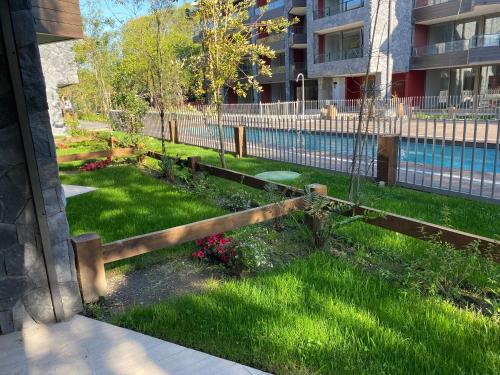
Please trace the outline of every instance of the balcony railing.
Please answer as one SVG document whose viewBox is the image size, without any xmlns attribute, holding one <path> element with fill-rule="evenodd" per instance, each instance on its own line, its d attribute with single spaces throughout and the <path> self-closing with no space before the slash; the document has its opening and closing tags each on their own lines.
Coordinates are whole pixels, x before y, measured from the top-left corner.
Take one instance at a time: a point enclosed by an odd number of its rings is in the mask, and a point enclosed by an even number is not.
<svg viewBox="0 0 500 375">
<path fill-rule="evenodd" d="M 289 27 L 289 34 L 290 36 L 297 35 L 302 35 L 306 33 L 306 29 L 304 26 L 298 25 L 294 25 Z"/>
<path fill-rule="evenodd" d="M 470 40 L 457 40 L 455 41 L 445 42 L 419 47 L 413 48 L 413 57 L 419 57 L 431 55 L 435 55 L 447 53 L 459 52 L 468 50 L 470 45 Z"/>
<path fill-rule="evenodd" d="M 314 19 L 318 19 L 331 16 L 342 13 L 352 10 L 360 8 L 364 6 L 364 0 L 344 0 L 333 6 L 329 6 L 321 8 L 314 10 Z"/>
<path fill-rule="evenodd" d="M 267 44 L 275 42 L 279 42 L 283 40 L 284 40 L 285 35 L 284 33 L 280 33 L 278 34 L 274 34 L 266 36 L 261 38 L 257 38 L 257 44 Z"/>
<path fill-rule="evenodd" d="M 330 62 L 335 61 L 345 60 L 363 57 L 363 48 L 355 48 L 341 51 L 331 52 L 315 55 L 315 64 Z"/>
<path fill-rule="evenodd" d="M 285 1 L 283 0 L 273 0 L 275 1 L 268 2 L 266 6 L 260 7 L 256 7 L 255 10 L 255 15 L 259 15 L 263 12 L 271 11 L 271 10 L 279 8 L 284 6 Z"/>
<path fill-rule="evenodd" d="M 413 56 L 418 57 L 448 53 L 459 52 L 475 48 L 492 47 L 500 47 L 500 33 L 497 34 L 487 34 L 475 36 L 470 39 L 459 40 L 434 44 L 420 47 L 413 48 Z"/>
<path fill-rule="evenodd" d="M 436 5 L 452 1 L 453 0 L 414 0 L 414 8 L 420 8 L 428 6 Z"/>
<path fill-rule="evenodd" d="M 482 35 L 474 36 L 470 41 L 470 48 L 492 47 L 496 47 L 500 46 L 500 34 L 486 34 Z"/>
</svg>

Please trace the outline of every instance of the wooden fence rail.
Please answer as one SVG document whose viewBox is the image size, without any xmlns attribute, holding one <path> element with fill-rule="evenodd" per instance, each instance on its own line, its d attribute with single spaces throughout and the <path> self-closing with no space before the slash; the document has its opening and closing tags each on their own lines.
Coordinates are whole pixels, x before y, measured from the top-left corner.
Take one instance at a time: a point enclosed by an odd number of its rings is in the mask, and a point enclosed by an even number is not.
<svg viewBox="0 0 500 375">
<path fill-rule="evenodd" d="M 87 303 L 96 301 L 106 293 L 106 278 L 103 266 L 107 263 L 131 257 L 170 247 L 205 237 L 215 233 L 227 232 L 241 227 L 266 221 L 283 216 L 302 207 L 303 203 L 303 196 L 286 200 L 280 203 L 275 203 L 239 212 L 229 214 L 159 231 L 112 242 L 102 245 L 98 234 L 85 234 L 72 239 L 78 271 L 82 298 Z"/>
<path fill-rule="evenodd" d="M 347 215 L 352 215 L 352 213 L 366 216 L 365 222 L 372 225 L 376 226 L 422 240 L 427 240 L 434 236 L 439 235 L 441 240 L 449 243 L 458 248 L 462 248 L 473 242 L 477 242 L 481 250 L 490 254 L 496 262 L 500 262 L 500 241 L 431 223 L 416 219 L 386 212 L 381 210 L 365 206 L 354 206 L 353 211 L 344 213 Z M 265 180 L 240 172 L 202 163 L 200 157 L 190 157 L 198 162 L 192 167 L 197 171 L 204 172 L 225 179 L 237 182 L 247 186 L 259 189 L 265 189 L 267 184 L 273 186 L 285 196 L 292 197 L 303 196 L 305 192 L 301 189 L 291 186 Z M 350 202 L 329 196 L 327 198 L 335 202 L 352 205 Z M 187 161 L 182 165 L 188 165 Z"/>
<path fill-rule="evenodd" d="M 265 189 L 267 185 L 272 185 L 286 197 L 293 197 L 282 202 L 226 215 L 147 234 L 116 241 L 103 245 L 97 234 L 85 234 L 72 239 L 78 271 L 83 302 L 94 302 L 104 295 L 106 290 L 105 264 L 111 262 L 143 254 L 205 237 L 214 233 L 224 232 L 276 218 L 287 214 L 302 207 L 304 190 L 282 184 L 270 182 L 253 176 L 203 163 L 200 157 L 196 156 L 183 160 L 177 160 L 178 164 L 191 168 L 192 172 L 203 172 L 259 189 Z M 353 206 L 352 210 L 345 215 L 361 214 L 366 216 L 366 223 L 422 240 L 428 240 L 434 235 L 458 248 L 462 248 L 474 242 L 479 244 L 480 249 L 491 255 L 496 262 L 500 262 L 500 242 L 492 239 L 456 230 L 442 226 L 364 206 L 354 206 L 350 202 L 327 196 L 332 201 Z M 326 194 L 326 185 L 312 184 L 309 188 Z M 147 156 L 160 160 L 163 156 L 156 152 L 147 152 Z M 128 154 L 124 149 L 116 149 L 119 155 Z"/>
<path fill-rule="evenodd" d="M 458 248 L 462 248 L 473 242 L 478 242 L 480 248 L 484 251 L 490 253 L 496 262 L 500 262 L 500 241 L 485 237 L 457 230 L 431 223 L 365 206 L 354 206 L 353 211 L 344 213 L 346 215 L 361 214 L 366 216 L 366 223 L 422 240 L 427 240 L 432 236 L 440 234 L 440 239 L 453 245 Z M 196 170 L 206 172 L 215 176 L 234 181 L 258 189 L 264 189 L 266 185 L 273 185 L 286 196 L 299 196 L 304 194 L 304 191 L 295 187 L 267 181 L 259 178 L 235 171 L 222 168 L 206 164 L 199 162 L 196 167 Z M 338 203 L 342 203 L 352 205 L 350 202 L 329 196 L 327 198 Z"/>
</svg>

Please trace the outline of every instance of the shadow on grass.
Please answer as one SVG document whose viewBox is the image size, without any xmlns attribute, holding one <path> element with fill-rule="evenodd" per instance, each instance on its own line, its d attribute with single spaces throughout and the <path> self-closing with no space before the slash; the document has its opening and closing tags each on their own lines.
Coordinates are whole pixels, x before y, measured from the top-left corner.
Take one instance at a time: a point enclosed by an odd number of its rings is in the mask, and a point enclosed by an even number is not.
<svg viewBox="0 0 500 375">
<path fill-rule="evenodd" d="M 499 328 L 492 320 L 470 312 L 457 309 L 443 302 L 400 291 L 397 287 L 379 279 L 370 277 L 347 264 L 324 254 L 315 254 L 309 258 L 252 279 L 228 282 L 206 293 L 189 295 L 148 307 L 135 308 L 115 320 L 123 326 L 279 374 L 297 373 L 354 374 L 400 374 L 419 373 L 454 374 L 495 374 L 500 366 Z"/>
</svg>

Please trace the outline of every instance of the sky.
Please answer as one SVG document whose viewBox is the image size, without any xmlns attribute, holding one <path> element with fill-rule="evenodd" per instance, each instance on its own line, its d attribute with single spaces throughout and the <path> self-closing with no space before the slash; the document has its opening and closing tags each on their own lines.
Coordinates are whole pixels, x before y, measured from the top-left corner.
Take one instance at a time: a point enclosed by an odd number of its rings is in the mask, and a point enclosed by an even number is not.
<svg viewBox="0 0 500 375">
<path fill-rule="evenodd" d="M 104 17 L 113 19 L 115 21 L 119 24 L 123 23 L 124 21 L 133 17 L 142 15 L 148 12 L 148 0 L 142 1 L 143 5 L 139 7 L 130 6 L 135 0 L 121 0 L 128 5 L 119 5 L 117 0 L 81 0 L 80 5 L 83 17 L 88 14 L 94 9 L 98 9 Z M 192 1 L 181 0 L 177 0 L 177 3 L 181 4 L 185 2 L 190 2 Z"/>
</svg>

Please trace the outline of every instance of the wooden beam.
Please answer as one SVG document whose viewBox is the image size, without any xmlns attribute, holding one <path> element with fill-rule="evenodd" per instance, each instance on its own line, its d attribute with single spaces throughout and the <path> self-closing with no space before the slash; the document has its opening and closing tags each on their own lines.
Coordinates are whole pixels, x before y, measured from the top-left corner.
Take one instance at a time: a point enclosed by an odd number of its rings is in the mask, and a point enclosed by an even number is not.
<svg viewBox="0 0 500 375">
<path fill-rule="evenodd" d="M 484 252 L 492 251 L 491 256 L 496 262 L 500 262 L 500 241 L 434 224 L 427 222 L 403 216 L 364 206 L 355 206 L 351 212 L 344 213 L 347 216 L 354 215 L 364 215 L 369 216 L 363 222 L 422 240 L 428 240 L 433 236 L 439 235 L 440 240 L 451 244 L 460 250 L 473 242 L 478 242 L 480 249 Z M 331 197 L 326 197 L 331 200 L 338 203 L 351 204 L 347 201 Z"/>
<path fill-rule="evenodd" d="M 258 189 L 265 189 L 266 185 L 271 185 L 275 187 L 286 196 L 291 197 L 301 196 L 305 193 L 303 190 L 293 187 L 261 179 L 254 176 L 231 170 L 222 168 L 207 164 L 202 163 L 198 163 L 198 170 L 222 178 L 240 183 Z"/>
<path fill-rule="evenodd" d="M 372 208 L 365 206 L 358 206 L 354 208 L 354 214 L 373 216 L 377 217 L 364 219 L 366 223 L 422 240 L 428 240 L 430 236 L 440 234 L 441 240 L 447 242 L 460 249 L 477 240 L 481 249 L 485 253 L 492 251 L 491 257 L 497 262 L 500 262 L 500 241 L 485 237 L 449 228 L 435 224 L 395 214 L 385 212 L 381 210 Z M 264 189 L 266 185 L 270 184 L 276 187 L 287 196 L 299 196 L 304 194 L 303 190 L 290 186 L 263 180 L 250 175 L 205 164 L 199 162 L 198 166 L 199 170 L 204 171 L 218 177 L 238 182 L 259 189 Z M 350 202 L 332 197 L 327 197 L 331 200 L 339 203 L 350 204 Z"/>
<path fill-rule="evenodd" d="M 102 246 L 104 263 L 107 263 L 165 248 L 202 238 L 215 233 L 222 233 L 245 226 L 270 220 L 274 218 L 286 215 L 290 212 L 301 208 L 303 204 L 303 197 L 300 197 L 287 200 L 278 204 L 272 204 L 240 212 L 230 214 L 164 230 L 134 237 L 109 243 Z"/>
<path fill-rule="evenodd" d="M 84 160 L 100 158 L 105 158 L 111 155 L 114 157 L 120 158 L 124 157 L 133 156 L 135 151 L 133 148 L 118 148 L 111 151 L 113 152 L 107 151 L 101 151 L 82 153 L 63 155 L 57 157 L 57 162 L 61 163 Z"/>
</svg>

